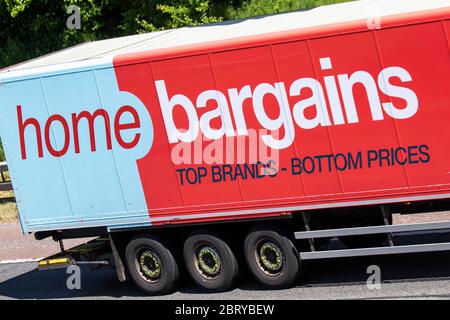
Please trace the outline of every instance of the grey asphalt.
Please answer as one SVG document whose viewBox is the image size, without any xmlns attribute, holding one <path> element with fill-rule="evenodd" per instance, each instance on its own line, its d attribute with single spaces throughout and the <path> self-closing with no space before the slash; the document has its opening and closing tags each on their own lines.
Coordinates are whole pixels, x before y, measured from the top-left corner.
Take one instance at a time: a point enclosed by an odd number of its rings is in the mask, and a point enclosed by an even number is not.
<svg viewBox="0 0 450 320">
<path fill-rule="evenodd" d="M 303 263 L 303 274 L 294 288 L 275 291 L 264 290 L 254 283 L 247 274 L 243 276 L 237 288 L 229 292 L 214 294 L 206 294 L 192 286 L 185 275 L 176 293 L 160 297 L 149 297 L 144 295 L 129 282 L 119 283 L 116 279 L 114 271 L 110 269 L 91 270 L 85 266 L 81 270 L 81 290 L 69 290 L 66 286 L 67 275 L 65 269 L 46 271 L 38 271 L 34 263 L 0 264 L 0 299 L 185 299 L 190 300 L 213 299 L 314 299 L 450 299 L 450 251 L 433 253 L 367 257 L 311 261 Z M 380 266 L 382 282 L 380 289 L 369 289 L 366 285 L 367 275 L 366 270 L 371 264 Z M 447 241 L 450 234 L 436 234 L 432 236 Z"/>
</svg>

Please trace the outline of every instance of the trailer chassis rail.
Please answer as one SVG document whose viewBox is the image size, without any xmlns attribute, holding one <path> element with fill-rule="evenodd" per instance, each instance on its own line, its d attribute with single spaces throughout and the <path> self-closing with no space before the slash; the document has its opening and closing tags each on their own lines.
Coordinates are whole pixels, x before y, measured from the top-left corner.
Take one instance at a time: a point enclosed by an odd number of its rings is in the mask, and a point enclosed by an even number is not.
<svg viewBox="0 0 450 320">
<path fill-rule="evenodd" d="M 438 222 L 392 225 L 388 225 L 348 228 L 317 230 L 311 231 L 306 221 L 306 231 L 295 232 L 294 235 L 296 240 L 306 239 L 309 241 L 311 250 L 310 252 L 299 252 L 301 260 L 327 259 L 330 258 L 356 257 L 367 256 L 397 254 L 427 252 L 450 251 L 450 242 L 431 243 L 408 245 L 395 245 L 393 239 L 393 234 L 398 234 L 414 232 L 424 232 L 440 230 L 446 230 L 450 232 L 450 222 Z M 314 248 L 314 239 L 323 238 L 330 238 L 344 236 L 367 235 L 370 234 L 388 234 L 389 246 L 352 249 L 341 249 L 316 251 Z"/>
</svg>

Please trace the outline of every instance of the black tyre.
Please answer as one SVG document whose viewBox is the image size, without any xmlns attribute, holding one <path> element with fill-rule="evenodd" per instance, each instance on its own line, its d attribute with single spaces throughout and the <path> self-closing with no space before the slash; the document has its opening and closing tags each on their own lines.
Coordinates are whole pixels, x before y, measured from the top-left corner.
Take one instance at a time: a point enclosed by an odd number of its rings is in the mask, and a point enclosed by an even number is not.
<svg viewBox="0 0 450 320">
<path fill-rule="evenodd" d="M 260 227 L 250 232 L 245 239 L 244 248 L 246 261 L 250 272 L 257 281 L 266 288 L 273 289 L 280 289 L 290 287 L 294 282 L 298 274 L 300 266 L 300 261 L 298 255 L 294 246 L 290 239 L 282 232 L 276 229 Z"/>
<path fill-rule="evenodd" d="M 125 253 L 125 257 L 128 270 L 131 277 L 138 287 L 150 294 L 165 294 L 174 290 L 177 281 L 179 277 L 179 270 L 176 262 L 170 250 L 158 239 L 154 237 L 146 235 L 142 235 L 133 238 L 127 245 Z"/>
<path fill-rule="evenodd" d="M 205 232 L 192 234 L 185 242 L 183 250 L 183 254 L 186 267 L 195 284 L 199 287 L 209 292 L 220 292 L 230 289 L 234 284 L 239 272 L 238 264 L 234 254 L 227 244 L 220 236 Z"/>
</svg>

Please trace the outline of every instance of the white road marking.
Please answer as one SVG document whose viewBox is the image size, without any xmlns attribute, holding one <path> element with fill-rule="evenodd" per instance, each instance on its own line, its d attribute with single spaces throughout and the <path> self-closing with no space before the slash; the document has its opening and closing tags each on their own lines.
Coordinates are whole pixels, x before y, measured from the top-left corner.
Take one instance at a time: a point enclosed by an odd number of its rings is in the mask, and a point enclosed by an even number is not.
<svg viewBox="0 0 450 320">
<path fill-rule="evenodd" d="M 12 264 L 25 263 L 36 262 L 44 258 L 30 258 L 28 259 L 24 259 L 6 260 L 0 260 L 0 265 L 5 264 Z"/>
</svg>

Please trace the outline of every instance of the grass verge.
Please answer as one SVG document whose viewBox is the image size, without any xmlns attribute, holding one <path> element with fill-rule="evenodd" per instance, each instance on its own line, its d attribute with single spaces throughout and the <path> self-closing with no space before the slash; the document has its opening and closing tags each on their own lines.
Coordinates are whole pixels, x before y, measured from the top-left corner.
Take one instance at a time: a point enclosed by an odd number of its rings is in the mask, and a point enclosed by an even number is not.
<svg viewBox="0 0 450 320">
<path fill-rule="evenodd" d="M 18 220 L 18 211 L 17 206 L 15 200 L 13 191 L 1 191 L 0 194 L 0 223 L 4 223 L 17 222 Z"/>
</svg>

